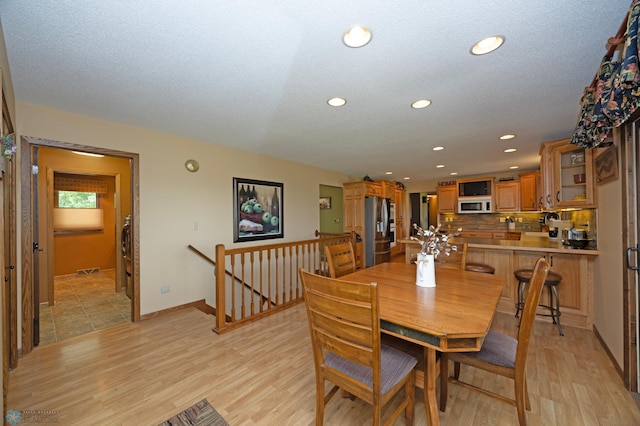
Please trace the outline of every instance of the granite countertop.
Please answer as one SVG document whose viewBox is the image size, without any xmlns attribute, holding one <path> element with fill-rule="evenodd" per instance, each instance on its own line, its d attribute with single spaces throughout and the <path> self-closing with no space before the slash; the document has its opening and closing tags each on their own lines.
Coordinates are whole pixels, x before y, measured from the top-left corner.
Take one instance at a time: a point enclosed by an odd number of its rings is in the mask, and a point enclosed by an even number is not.
<svg viewBox="0 0 640 426">
<path fill-rule="evenodd" d="M 451 243 L 460 242 L 466 242 L 470 248 L 482 248 L 525 251 L 556 252 L 560 253 L 592 255 L 596 256 L 599 255 L 599 251 L 594 249 L 579 249 L 564 245 L 560 239 L 557 240 L 542 236 L 529 236 L 523 235 L 520 240 L 505 240 L 455 237 L 451 239 Z M 401 240 L 400 243 L 417 244 L 418 242 L 411 240 Z"/>
</svg>

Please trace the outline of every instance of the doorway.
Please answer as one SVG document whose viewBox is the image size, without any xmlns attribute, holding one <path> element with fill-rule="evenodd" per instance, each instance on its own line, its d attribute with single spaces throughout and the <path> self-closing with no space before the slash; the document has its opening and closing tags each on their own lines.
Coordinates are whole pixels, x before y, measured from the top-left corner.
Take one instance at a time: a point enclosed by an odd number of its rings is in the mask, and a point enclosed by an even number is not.
<svg viewBox="0 0 640 426">
<path fill-rule="evenodd" d="M 319 185 L 319 202 L 320 216 L 319 231 L 323 233 L 343 233 L 343 188 L 325 185 Z"/>
<path fill-rule="evenodd" d="M 414 235 L 415 231 L 412 224 L 416 224 L 426 230 L 430 226 L 438 227 L 438 213 L 437 196 L 435 192 L 421 192 L 419 193 L 410 193 L 409 196 L 410 199 L 411 223 L 410 235 Z"/>
<path fill-rule="evenodd" d="M 73 150 L 123 160 L 127 163 L 126 171 L 103 172 L 128 189 L 128 196 L 124 199 L 115 197 L 113 202 L 117 208 L 128 203 L 131 216 L 132 245 L 131 256 L 132 293 L 130 311 L 131 322 L 139 320 L 139 233 L 137 224 L 139 219 L 138 154 L 49 140 L 26 137 L 21 138 L 22 161 L 21 166 L 22 183 L 21 187 L 22 207 L 22 247 L 23 251 L 22 266 L 23 275 L 22 284 L 22 332 L 22 352 L 28 353 L 38 344 L 39 332 L 39 299 L 41 287 L 47 288 L 53 302 L 55 247 L 52 219 L 51 207 L 47 201 L 53 199 L 53 176 L 55 172 L 51 166 L 42 171 L 38 166 L 38 154 L 38 150 L 49 151 L 59 155 L 68 155 Z M 119 244 L 123 219 L 116 213 L 113 255 L 116 261 L 114 273 L 117 282 L 123 270 Z M 100 170 L 84 169 L 84 173 L 95 174 Z M 44 188 L 39 187 L 38 182 L 45 182 Z M 66 167 L 65 172 L 76 171 Z M 47 216 L 42 218 L 42 212 Z"/>
</svg>

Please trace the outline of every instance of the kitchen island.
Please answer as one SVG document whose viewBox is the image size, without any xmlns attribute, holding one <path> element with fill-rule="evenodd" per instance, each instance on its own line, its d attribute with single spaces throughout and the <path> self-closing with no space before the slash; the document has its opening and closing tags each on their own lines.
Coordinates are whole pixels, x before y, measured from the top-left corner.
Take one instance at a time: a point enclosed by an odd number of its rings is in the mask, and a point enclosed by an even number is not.
<svg viewBox="0 0 640 426">
<path fill-rule="evenodd" d="M 521 240 L 504 240 L 454 237 L 452 243 L 468 243 L 467 262 L 487 264 L 495 268 L 495 274 L 505 277 L 506 282 L 498 308 L 499 311 L 514 314 L 517 300 L 517 281 L 513 273 L 516 269 L 532 268 L 539 257 L 544 257 L 550 262 L 552 270 L 562 275 L 563 279 L 558 288 L 562 313 L 561 320 L 563 325 L 592 329 L 593 321 L 594 261 L 599 252 L 592 249 L 577 249 L 564 245 L 561 240 L 556 240 L 546 237 L 522 235 Z M 416 256 L 420 249 L 419 243 L 412 240 L 400 240 L 405 246 L 405 258 L 407 263 Z M 547 291 L 542 292 L 541 303 L 548 304 Z M 545 317 L 536 317 L 541 320 L 551 320 Z"/>
</svg>

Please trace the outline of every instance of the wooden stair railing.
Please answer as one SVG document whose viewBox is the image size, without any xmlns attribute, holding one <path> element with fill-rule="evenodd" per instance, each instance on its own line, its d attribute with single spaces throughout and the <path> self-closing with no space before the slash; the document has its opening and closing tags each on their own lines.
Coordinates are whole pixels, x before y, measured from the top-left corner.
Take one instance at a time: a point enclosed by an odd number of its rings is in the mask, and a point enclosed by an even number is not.
<svg viewBox="0 0 640 426">
<path fill-rule="evenodd" d="M 229 277 L 233 278 L 234 282 L 238 283 L 245 286 L 246 288 L 251 290 L 257 295 L 261 298 L 263 303 L 273 303 L 265 296 L 259 293 L 257 290 L 253 289 L 245 283 L 242 282 L 241 279 L 235 276 L 229 271 L 225 270 L 225 272 Z M 197 254 L 202 258 L 215 267 L 216 266 L 216 262 L 208 256 L 196 248 L 191 245 L 188 245 L 188 248 Z"/>
<path fill-rule="evenodd" d="M 216 322 L 213 331 L 221 334 L 285 309 L 303 301 L 302 289 L 298 273 L 300 268 L 320 274 L 328 274 L 328 266 L 324 260 L 324 245 L 331 245 L 356 240 L 355 233 L 344 233 L 318 238 L 293 242 L 227 249 L 223 244 L 216 245 L 214 260 L 191 246 L 189 248 L 214 266 L 215 284 L 215 311 L 226 315 L 216 315 Z"/>
</svg>

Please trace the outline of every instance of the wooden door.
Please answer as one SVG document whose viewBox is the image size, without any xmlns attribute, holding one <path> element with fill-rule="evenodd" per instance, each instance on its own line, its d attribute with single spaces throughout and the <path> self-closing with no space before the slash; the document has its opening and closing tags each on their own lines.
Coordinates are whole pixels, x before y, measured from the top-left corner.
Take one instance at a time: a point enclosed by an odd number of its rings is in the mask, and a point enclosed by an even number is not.
<svg viewBox="0 0 640 426">
<path fill-rule="evenodd" d="M 2 304 L 1 308 L 2 334 L 2 372 L 3 394 L 3 418 L 6 413 L 9 370 L 16 367 L 18 356 L 17 341 L 18 337 L 17 320 L 17 288 L 16 261 L 17 257 L 16 234 L 17 223 L 16 210 L 16 191 L 15 186 L 16 160 L 14 155 L 7 155 L 0 158 L 1 167 L 0 180 L 0 230 L 3 240 L 1 248 L 2 252 L 0 256 L 0 271 L 2 271 L 1 290 Z M 2 74 L 0 69 L 1 104 L 0 133 L 3 137 L 15 133 L 5 95 Z M 14 135 L 13 140 L 14 144 L 17 142 Z"/>
</svg>

